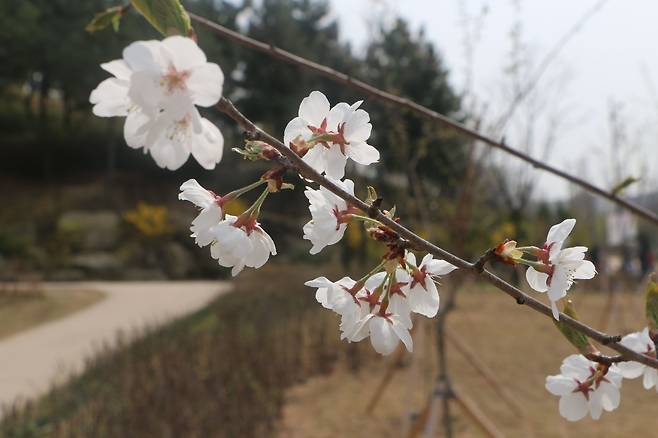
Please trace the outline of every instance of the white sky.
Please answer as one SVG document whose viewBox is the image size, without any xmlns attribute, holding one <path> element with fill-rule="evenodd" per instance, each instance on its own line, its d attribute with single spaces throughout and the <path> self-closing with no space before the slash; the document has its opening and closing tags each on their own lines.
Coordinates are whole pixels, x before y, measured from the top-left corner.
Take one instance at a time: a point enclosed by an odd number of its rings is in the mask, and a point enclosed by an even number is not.
<svg viewBox="0 0 658 438">
<path fill-rule="evenodd" d="M 561 130 L 548 161 L 554 165 L 593 179 L 598 184 L 610 187 L 614 184 L 608 151 L 610 142 L 608 110 L 611 99 L 621 103 L 626 133 L 623 176 L 643 174 L 643 182 L 635 190 L 653 190 L 658 187 L 658 103 L 652 98 L 647 78 L 658 88 L 658 2 L 650 0 L 609 0 L 603 7 L 565 47 L 546 73 L 542 84 L 553 83 L 553 94 L 544 93 L 553 109 L 561 113 L 565 128 Z M 511 0 L 331 0 L 334 15 L 339 19 L 342 37 L 352 42 L 357 49 L 362 48 L 370 32 L 369 23 L 399 15 L 407 19 L 414 30 L 425 29 L 427 39 L 433 42 L 443 56 L 450 73 L 450 80 L 459 92 L 465 89 L 466 61 L 460 6 L 473 16 L 486 7 L 488 11 L 480 27 L 480 39 L 475 49 L 472 89 L 478 100 L 502 113 L 507 106 L 501 96 L 505 65 L 509 62 L 510 44 L 509 33 L 515 21 L 515 9 Z M 595 4 L 597 0 L 521 0 L 522 39 L 535 63 L 542 59 L 565 33 Z M 537 195 L 553 199 L 562 197 L 569 193 L 567 184 L 542 172 Z M 505 133 L 509 143 L 514 146 L 520 145 L 512 129 Z M 555 78 L 568 77 L 563 82 Z"/>
</svg>

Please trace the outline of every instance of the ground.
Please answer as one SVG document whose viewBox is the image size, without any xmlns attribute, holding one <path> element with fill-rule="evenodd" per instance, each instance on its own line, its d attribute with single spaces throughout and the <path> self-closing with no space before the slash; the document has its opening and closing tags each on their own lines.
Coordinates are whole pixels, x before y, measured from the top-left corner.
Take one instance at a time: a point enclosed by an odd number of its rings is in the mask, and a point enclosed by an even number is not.
<svg viewBox="0 0 658 438">
<path fill-rule="evenodd" d="M 551 320 L 517 304 L 501 292 L 484 287 L 472 286 L 460 292 L 457 310 L 448 317 L 448 324 L 451 331 L 470 347 L 520 406 L 521 412 L 515 413 L 452 345 L 448 344 L 450 374 L 458 391 L 473 401 L 504 436 L 570 437 L 597 436 L 613 437 L 650 436 L 647 431 L 655 428 L 658 396 L 655 390 L 645 391 L 639 380 L 624 380 L 621 405 L 613 414 L 605 413 L 598 422 L 588 418 L 577 423 L 570 423 L 560 417 L 558 411 L 558 399 L 544 389 L 545 376 L 558 373 L 562 359 L 574 351 L 553 326 Z M 329 376 L 317 377 L 289 391 L 280 433 L 285 437 L 353 437 L 370 436 L 393 437 L 407 436 L 412 417 L 421 411 L 433 386 L 435 359 L 433 327 L 425 319 L 414 334 L 414 354 L 405 353 L 406 365 L 395 374 L 371 416 L 364 411 L 392 357 L 371 362 L 356 375 L 341 369 Z M 629 293 L 617 300 L 618 305 L 608 330 L 615 333 L 625 333 L 643 328 L 643 298 L 641 293 Z M 606 295 L 574 291 L 572 295 L 583 320 L 599 328 L 607 299 Z M 486 436 L 456 405 L 452 402 L 456 436 Z"/>
<path fill-rule="evenodd" d="M 19 288 L 14 286 L 8 291 L 9 287 L 5 286 L 0 297 L 0 340 L 32 327 L 67 316 L 86 307 L 96 303 L 105 296 L 97 290 L 71 289 L 44 289 L 40 287 Z"/>
<path fill-rule="evenodd" d="M 86 359 L 105 343 L 111 343 L 116 339 L 117 331 L 126 334 L 137 333 L 146 326 L 151 327 L 201 308 L 218 294 L 228 290 L 227 284 L 220 282 L 92 282 L 43 284 L 45 294 L 73 296 L 88 294 L 92 297 L 102 294 L 106 297 L 97 304 L 63 318 L 45 323 L 0 341 L 0 388 L 0 403 L 7 403 L 43 393 L 53 384 L 82 369 Z"/>
</svg>

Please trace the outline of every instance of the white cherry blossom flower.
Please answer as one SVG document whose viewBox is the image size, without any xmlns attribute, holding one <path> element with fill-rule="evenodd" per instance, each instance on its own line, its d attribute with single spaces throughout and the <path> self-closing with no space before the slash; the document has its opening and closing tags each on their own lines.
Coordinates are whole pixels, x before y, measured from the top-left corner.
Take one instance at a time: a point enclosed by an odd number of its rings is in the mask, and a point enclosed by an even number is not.
<svg viewBox="0 0 658 438">
<path fill-rule="evenodd" d="M 328 100 L 324 94 L 318 91 L 313 91 L 300 104 L 298 116 L 289 122 L 284 131 L 284 143 L 289 146 L 296 141 L 307 142 L 314 137 L 323 136 L 322 140 L 317 141 L 309 150 L 303 152 L 303 160 L 319 172 L 336 179 L 343 179 L 345 168 L 348 157 L 361 165 L 368 165 L 378 161 L 380 156 L 377 149 L 366 143 L 371 133 L 372 127 L 368 113 L 359 107 L 363 101 L 356 102 L 353 106 L 343 102 L 331 108 Z"/>
<path fill-rule="evenodd" d="M 324 187 L 317 190 L 307 187 L 304 192 L 310 203 L 309 208 L 312 218 L 303 228 L 304 234 L 304 239 L 311 241 L 313 245 L 310 250 L 310 254 L 317 254 L 325 247 L 336 243 L 342 239 L 350 219 L 350 214 L 355 211 L 341 198 L 334 194 Z M 354 194 L 354 183 L 350 180 L 340 181 L 332 180 L 332 182 L 351 194 Z"/>
<path fill-rule="evenodd" d="M 335 282 L 330 281 L 325 277 L 320 277 L 304 282 L 306 286 L 317 288 L 315 298 L 324 307 L 342 315 L 358 311 L 359 303 L 349 291 L 355 286 L 356 282 L 349 277 L 345 277 Z"/>
<path fill-rule="evenodd" d="M 567 219 L 561 223 L 553 226 L 549 231 L 546 242 L 537 256 L 542 265 L 542 271 L 530 266 L 526 272 L 526 278 L 531 288 L 539 292 L 548 292 L 548 297 L 550 301 L 554 318 L 559 320 L 559 311 L 557 305 L 557 301 L 565 296 L 576 279 L 590 279 L 595 276 L 596 270 L 592 262 L 583 259 L 588 248 L 582 246 L 562 249 L 563 244 L 575 225 L 575 219 Z"/>
<path fill-rule="evenodd" d="M 190 229 L 197 245 L 201 247 L 205 246 L 213 242 L 214 236 L 211 229 L 220 223 L 223 217 L 223 213 L 218 197 L 210 191 L 204 188 L 194 179 L 190 179 L 180 186 L 179 200 L 185 200 L 190 202 L 199 207 L 201 211 L 193 221 Z"/>
<path fill-rule="evenodd" d="M 416 265 L 416 256 L 409 251 L 406 256 L 406 262 L 410 269 L 410 276 L 408 284 L 403 290 L 407 291 L 407 297 L 409 306 L 412 311 L 431 318 L 435 316 L 439 310 L 440 300 L 438 290 L 433 278 L 442 275 L 446 275 L 458 268 L 446 261 L 433 259 L 432 254 L 427 254 L 422 260 L 419 266 Z"/>
<path fill-rule="evenodd" d="M 223 74 L 218 65 L 206 62 L 206 57 L 193 40 L 176 35 L 161 41 L 142 41 L 131 44 L 124 50 L 122 59 L 103 64 L 102 68 L 115 76 L 102 82 L 90 95 L 94 114 L 102 117 L 125 116 L 124 136 L 129 146 L 135 148 L 143 147 L 150 152 L 159 166 L 173 170 L 182 166 L 191 153 L 204 168 L 211 169 L 221 160 L 223 148 L 223 137 L 217 128 L 199 114 L 195 106 L 213 106 L 222 95 Z"/>
<path fill-rule="evenodd" d="M 214 169 L 217 163 L 221 161 L 223 153 L 224 138 L 219 129 L 207 119 L 201 117 L 199 130 L 192 125 L 192 118 L 200 117 L 196 109 L 192 108 L 189 113 L 179 120 L 169 120 L 163 115 L 133 131 L 130 130 L 131 126 L 127 124 L 125 130 L 126 140 L 131 147 L 140 144 L 149 152 L 159 166 L 171 170 L 176 170 L 183 165 L 191 154 L 202 167 L 209 170 Z"/>
<path fill-rule="evenodd" d="M 316 300 L 326 308 L 333 310 L 341 316 L 340 330 L 342 339 L 346 339 L 350 342 L 358 342 L 370 336 L 373 347 L 381 354 L 390 354 L 395 348 L 401 339 L 410 352 L 412 347 L 412 342 L 408 331 L 411 327 L 410 311 L 404 298 L 392 292 L 386 311 L 382 312 L 382 300 L 388 288 L 389 277 L 385 271 L 370 276 L 364 283 L 358 283 L 348 277 L 333 282 L 324 277 L 319 277 L 304 284 L 308 286 L 317 288 L 316 295 Z M 395 289 L 395 284 L 391 284 L 391 290 Z"/>
<path fill-rule="evenodd" d="M 389 291 L 388 304 L 387 311 L 397 316 L 401 324 L 408 329 L 412 329 L 411 310 L 407 297 L 408 292 L 405 290 L 410 281 L 410 276 L 406 271 L 398 267 L 395 271 L 395 276 L 389 290 L 388 283 L 392 281 L 392 277 L 387 277 L 387 272 L 380 272 L 373 275 L 366 281 L 363 295 L 361 295 L 363 301 L 369 302 L 364 292 L 371 291 L 375 291 L 379 286 L 383 291 Z M 370 310 L 371 313 L 377 313 L 380 309 L 381 299 Z M 365 316 L 365 313 L 360 316 Z"/>
<path fill-rule="evenodd" d="M 610 412 L 616 409 L 620 402 L 620 391 L 622 380 L 622 376 L 614 365 L 609 367 L 606 371 L 604 366 L 589 360 L 582 355 L 574 354 L 565 358 L 560 369 L 561 374 L 547 377 L 545 388 L 553 395 L 560 396 L 559 407 L 560 415 L 570 421 L 577 421 L 583 418 L 589 413 L 592 418 L 598 420 L 604 410 Z"/>
<path fill-rule="evenodd" d="M 411 352 L 413 348 L 413 342 L 409 332 L 412 326 L 410 311 L 403 294 L 393 293 L 401 287 L 396 283 L 389 284 L 391 277 L 385 272 L 380 272 L 369 277 L 364 286 L 355 296 L 360 303 L 360 312 L 350 314 L 350 319 L 344 318 L 341 324 L 342 338 L 346 339 L 351 342 L 358 342 L 369 336 L 373 347 L 378 353 L 385 355 L 392 353 L 401 339 L 407 350 Z M 385 299 L 385 294 L 390 291 L 391 295 Z M 385 300 L 388 300 L 387 307 L 383 308 Z"/>
<path fill-rule="evenodd" d="M 408 329 L 401 321 L 399 316 L 391 312 L 369 313 L 359 320 L 352 326 L 350 331 L 345 334 L 346 338 L 351 341 L 359 341 L 369 336 L 373 347 L 377 352 L 383 355 L 387 355 L 393 352 L 401 340 L 409 352 L 413 352 L 413 341 Z"/>
<path fill-rule="evenodd" d="M 618 369 L 624 378 L 633 379 L 643 376 L 643 385 L 645 389 L 650 389 L 655 386 L 658 393 L 658 370 L 647 366 L 638 362 L 628 361 L 617 364 Z M 648 327 L 642 331 L 629 334 L 623 337 L 620 343 L 626 347 L 638 353 L 656 358 L 656 346 L 649 334 Z"/>
<path fill-rule="evenodd" d="M 211 246 L 211 255 L 221 266 L 233 268 L 231 272 L 234 277 L 246 267 L 260 268 L 267 262 L 270 255 L 277 255 L 276 248 L 272 239 L 260 226 L 254 219 L 239 221 L 239 217 L 228 215 L 218 224 L 210 229 L 214 237 L 214 242 Z"/>
</svg>

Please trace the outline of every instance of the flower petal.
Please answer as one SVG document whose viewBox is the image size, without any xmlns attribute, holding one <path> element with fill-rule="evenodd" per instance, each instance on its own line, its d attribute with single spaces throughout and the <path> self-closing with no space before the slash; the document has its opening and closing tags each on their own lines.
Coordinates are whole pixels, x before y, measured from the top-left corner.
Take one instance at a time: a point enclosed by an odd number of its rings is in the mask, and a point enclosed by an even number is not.
<svg viewBox="0 0 658 438">
<path fill-rule="evenodd" d="M 536 270 L 532 267 L 529 267 L 526 272 L 526 279 L 528 283 L 531 288 L 538 292 L 546 292 L 548 289 L 547 281 L 549 276 L 545 273 L 540 272 Z"/>
<path fill-rule="evenodd" d="M 177 70 L 189 70 L 202 65 L 206 63 L 207 59 L 204 53 L 192 39 L 180 36 L 171 36 L 163 40 L 161 44 L 169 53 L 170 59 Z"/>
<path fill-rule="evenodd" d="M 575 387 L 575 383 L 573 379 L 560 375 L 555 375 L 553 376 L 547 376 L 546 380 L 545 387 L 551 394 L 558 396 L 562 396 L 566 394 L 571 393 Z"/>
<path fill-rule="evenodd" d="M 561 397 L 559 403 L 559 411 L 562 416 L 569 421 L 577 421 L 585 417 L 588 411 L 588 406 L 587 401 L 582 393 L 570 393 Z"/>
<path fill-rule="evenodd" d="M 319 127 L 324 119 L 328 116 L 330 109 L 330 103 L 324 94 L 318 91 L 313 91 L 306 97 L 302 101 L 299 108 L 299 117 L 305 120 L 309 124 L 315 127 Z"/>
<path fill-rule="evenodd" d="M 341 153 L 339 147 L 336 145 L 332 145 L 328 152 L 326 154 L 325 168 L 324 170 L 327 176 L 338 180 L 342 179 L 345 173 L 345 168 L 347 160 L 347 157 Z M 317 145 L 314 149 L 318 147 Z"/>
<path fill-rule="evenodd" d="M 127 81 L 129 80 L 132 73 L 132 71 L 128 65 L 123 59 L 115 60 L 101 64 L 101 68 L 106 71 L 115 76 L 116 78 Z"/>
<path fill-rule="evenodd" d="M 223 154 L 224 137 L 218 128 L 207 119 L 202 118 L 201 122 L 203 129 L 202 133 L 193 136 L 189 146 L 191 153 L 198 163 L 205 169 L 211 170 L 215 168 L 216 164 L 221 161 Z"/>
<path fill-rule="evenodd" d="M 369 165 L 376 162 L 380 160 L 380 154 L 378 150 L 374 147 L 366 143 L 355 143 L 347 146 L 346 151 L 347 156 L 356 162 L 363 165 Z"/>
<path fill-rule="evenodd" d="M 130 101 L 128 97 L 128 85 L 125 81 L 115 78 L 108 78 L 100 83 L 90 94 L 90 103 L 94 104 L 92 111 L 96 116 L 103 117 L 126 116 L 130 105 Z"/>
<path fill-rule="evenodd" d="M 370 337 L 373 348 L 380 354 L 387 355 L 393 352 L 399 343 L 399 338 L 393 329 L 393 323 L 389 322 L 386 318 L 380 316 L 376 316 L 370 320 Z"/>
<path fill-rule="evenodd" d="M 180 192 L 178 196 L 178 200 L 185 200 L 191 202 L 201 208 L 205 208 L 216 203 L 213 194 L 200 185 L 195 179 L 189 179 L 180 186 Z"/>
<path fill-rule="evenodd" d="M 299 137 L 303 139 L 309 139 L 312 134 L 311 130 L 308 127 L 306 122 L 301 117 L 296 117 L 289 122 L 286 127 L 284 131 L 284 144 L 288 147 L 290 147 L 290 144 Z"/>
<path fill-rule="evenodd" d="M 218 102 L 222 95 L 222 91 L 224 80 L 224 76 L 222 70 L 217 64 L 211 63 L 206 63 L 193 69 L 189 78 L 187 79 L 186 84 L 193 97 L 192 98 L 195 105 L 205 107 L 209 107 L 214 105 Z"/>
<path fill-rule="evenodd" d="M 573 229 L 576 223 L 576 219 L 565 219 L 564 221 L 551 227 L 549 231 L 545 242 L 549 244 L 555 242 L 563 242 L 569 235 Z"/>
</svg>

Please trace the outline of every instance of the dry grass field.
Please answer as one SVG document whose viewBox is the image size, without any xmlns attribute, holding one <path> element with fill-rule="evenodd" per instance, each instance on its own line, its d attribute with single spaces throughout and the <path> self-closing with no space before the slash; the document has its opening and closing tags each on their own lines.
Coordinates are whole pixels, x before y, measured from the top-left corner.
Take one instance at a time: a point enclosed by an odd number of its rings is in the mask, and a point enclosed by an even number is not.
<svg viewBox="0 0 658 438">
<path fill-rule="evenodd" d="M 550 320 L 517 304 L 501 292 L 480 286 L 463 287 L 458 298 L 458 307 L 448 318 L 449 329 L 474 351 L 521 407 L 521 416 L 512 410 L 452 344 L 448 344 L 450 374 L 457 390 L 476 404 L 504 436 L 521 437 L 658 437 L 658 396 L 657 392 L 643 390 L 640 380 L 624 380 L 621 407 L 612 414 L 605 413 L 598 422 L 588 418 L 577 423 L 570 423 L 560 417 L 558 411 L 558 398 L 551 395 L 543 388 L 546 375 L 558 373 L 561 360 L 574 351 L 557 331 Z M 406 436 L 413 416 L 422 410 L 431 390 L 436 367 L 433 326 L 429 321 L 422 319 L 414 335 L 415 349 L 413 355 L 406 353 L 404 365 L 395 374 L 372 415 L 366 415 L 365 409 L 391 358 L 372 361 L 355 374 L 338 369 L 333 375 L 317 377 L 289 391 L 280 434 L 286 437 L 357 437 L 370 436 L 393 437 Z M 623 333 L 643 327 L 643 302 L 641 294 L 628 294 L 619 297 L 609 328 L 610 332 Z M 605 308 L 607 296 L 600 294 L 582 292 L 577 286 L 572 295 L 583 320 L 598 326 Z M 455 417 L 455 436 L 487 436 L 456 404 L 452 402 L 452 413 Z"/>
<path fill-rule="evenodd" d="M 187 436 L 312 438 L 317 437 L 406 437 L 413 417 L 421 412 L 432 390 L 436 371 L 434 320 L 419 319 L 414 333 L 415 352 L 406 354 L 371 416 L 366 414 L 366 407 L 394 355 L 385 358 L 375 354 L 367 341 L 352 345 L 338 341 L 338 318 L 315 302 L 312 289 L 303 286 L 303 281 L 321 274 L 337 277 L 330 268 L 271 264 L 259 271 L 247 271 L 234 282 L 234 292 L 224 295 L 200 311 L 160 329 L 146 331 L 143 338 L 111 348 L 89 361 L 85 373 L 25 407 L 6 411 L 0 426 L 0 436 L 41 437 Z M 448 325 L 452 335 L 470 348 L 520 408 L 516 413 L 457 350 L 454 343 L 448 343 L 449 368 L 456 390 L 474 403 L 504 437 L 652 437 L 657 424 L 658 393 L 642 389 L 640 381 L 624 381 L 620 409 L 597 422 L 587 419 L 571 425 L 558 415 L 558 400 L 544 389 L 545 376 L 557 373 L 563 358 L 574 351 L 547 318 L 515 303 L 513 299 L 487 286 L 472 284 L 461 289 L 455 311 L 449 315 Z M 642 328 L 642 294 L 620 296 L 609 331 L 617 334 Z M 578 285 L 571 293 L 583 320 L 599 327 L 607 296 L 582 291 Z M 485 436 L 475 423 L 453 402 L 455 437 Z"/>
<path fill-rule="evenodd" d="M 46 322 L 61 318 L 94 304 L 105 297 L 102 293 L 94 290 L 70 290 L 65 288 L 33 289 L 4 284 L 0 296 L 0 339 L 4 338 Z"/>
</svg>

